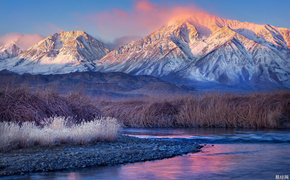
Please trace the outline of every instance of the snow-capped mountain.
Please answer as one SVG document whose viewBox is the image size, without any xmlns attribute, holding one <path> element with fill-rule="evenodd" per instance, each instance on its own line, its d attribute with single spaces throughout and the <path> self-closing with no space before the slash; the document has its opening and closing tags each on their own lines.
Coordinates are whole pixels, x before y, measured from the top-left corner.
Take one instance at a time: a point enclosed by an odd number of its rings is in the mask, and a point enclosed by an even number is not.
<svg viewBox="0 0 290 180">
<path fill-rule="evenodd" d="M 38 43 L 32 47 L 19 54 L 17 57 L 8 59 L 0 63 L 0 69 L 5 69 L 20 73 L 45 74 L 61 74 L 78 71 L 87 71 L 95 69 L 95 61 L 101 58 L 106 55 L 109 51 L 103 43 L 94 38 L 83 31 L 72 31 L 66 32 L 62 31 L 61 33 L 56 33 L 46 38 Z"/>
<path fill-rule="evenodd" d="M 11 58 L 18 56 L 22 51 L 15 43 L 11 43 L 1 46 L 0 47 L 0 60 Z"/>
<path fill-rule="evenodd" d="M 99 41 L 82 31 L 61 32 L 48 37 L 15 57 L 16 53 L 12 55 L 1 55 L 7 59 L 0 61 L 0 70 L 6 69 L 17 73 L 46 74 L 63 74 L 73 72 L 93 71 L 110 72 L 122 72 L 137 75 L 150 75 L 179 84 L 191 85 L 196 88 L 204 86 L 207 88 L 213 88 L 222 85 L 245 88 L 290 88 L 290 30 L 269 25 L 261 25 L 233 20 L 224 19 L 205 13 L 189 17 L 173 19 L 156 31 L 141 39 L 121 46 L 110 52 L 103 43 Z"/>
<path fill-rule="evenodd" d="M 179 83 L 198 85 L 210 83 L 249 87 L 285 87 L 290 88 L 290 30 L 285 28 L 280 28 L 269 25 L 262 25 L 219 18 L 208 14 L 189 18 L 172 20 L 153 33 L 138 41 L 134 41 L 120 47 L 112 51 L 99 61 L 97 62 L 98 70 L 105 72 L 112 71 L 118 71 L 132 74 L 143 75 L 151 75 Z"/>
</svg>

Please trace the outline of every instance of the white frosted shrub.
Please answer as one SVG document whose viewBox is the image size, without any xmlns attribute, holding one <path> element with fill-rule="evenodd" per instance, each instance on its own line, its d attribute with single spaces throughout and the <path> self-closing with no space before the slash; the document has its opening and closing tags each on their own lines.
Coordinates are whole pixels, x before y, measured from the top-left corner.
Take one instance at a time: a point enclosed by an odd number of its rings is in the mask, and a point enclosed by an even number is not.
<svg viewBox="0 0 290 180">
<path fill-rule="evenodd" d="M 23 147 L 30 147 L 36 145 L 51 146 L 63 143 L 70 144 L 83 144 L 90 143 L 98 141 L 111 141 L 115 139 L 118 133 L 120 126 L 115 118 L 105 117 L 88 122 L 67 126 L 67 122 L 66 118 L 62 117 L 54 117 L 46 120 L 47 124 L 42 128 L 38 126 L 31 122 L 24 122 L 21 127 L 17 123 L 0 122 L 0 151 L 7 151 L 18 148 Z"/>
</svg>

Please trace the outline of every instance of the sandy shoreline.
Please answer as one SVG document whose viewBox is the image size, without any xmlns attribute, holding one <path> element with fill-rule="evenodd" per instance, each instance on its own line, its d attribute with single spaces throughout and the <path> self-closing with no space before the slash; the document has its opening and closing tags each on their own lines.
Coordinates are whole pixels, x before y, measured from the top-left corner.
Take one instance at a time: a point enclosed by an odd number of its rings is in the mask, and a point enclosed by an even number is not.
<svg viewBox="0 0 290 180">
<path fill-rule="evenodd" d="M 201 146 L 195 143 L 189 142 L 182 142 L 153 139 L 143 139 L 126 136 L 121 136 L 114 142 L 99 142 L 93 145 L 74 146 L 70 145 L 63 145 L 55 147 L 39 147 L 16 150 L 6 153 L 0 153 L 0 176 L 4 176 L 20 174 L 24 174 L 32 172 L 41 172 L 62 170 L 76 168 L 80 168 L 96 166 L 103 166 L 114 165 L 160 159 L 167 158 L 188 153 L 197 152 L 200 150 Z"/>
</svg>

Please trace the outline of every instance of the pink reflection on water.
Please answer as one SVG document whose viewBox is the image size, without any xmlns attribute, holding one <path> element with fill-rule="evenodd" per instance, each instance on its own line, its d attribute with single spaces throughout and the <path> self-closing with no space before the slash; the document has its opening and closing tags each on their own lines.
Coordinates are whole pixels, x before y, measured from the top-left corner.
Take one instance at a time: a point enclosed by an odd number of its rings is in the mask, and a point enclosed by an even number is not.
<svg viewBox="0 0 290 180">
<path fill-rule="evenodd" d="M 224 146 L 217 145 L 215 146 L 208 146 L 204 147 L 203 152 L 167 159 L 160 161 L 153 161 L 142 163 L 137 163 L 121 167 L 121 173 L 125 175 L 131 179 L 141 179 L 145 177 L 153 177 L 157 179 L 173 179 L 185 177 L 181 175 L 187 174 L 189 176 L 195 176 L 199 174 L 203 174 L 210 173 L 219 174 L 223 173 L 231 168 L 235 163 L 231 159 L 235 156 L 228 154 L 224 154 L 225 151 Z"/>
<path fill-rule="evenodd" d="M 68 174 L 67 177 L 68 180 L 76 180 L 80 179 L 80 177 L 79 173 L 73 172 L 72 172 Z"/>
</svg>

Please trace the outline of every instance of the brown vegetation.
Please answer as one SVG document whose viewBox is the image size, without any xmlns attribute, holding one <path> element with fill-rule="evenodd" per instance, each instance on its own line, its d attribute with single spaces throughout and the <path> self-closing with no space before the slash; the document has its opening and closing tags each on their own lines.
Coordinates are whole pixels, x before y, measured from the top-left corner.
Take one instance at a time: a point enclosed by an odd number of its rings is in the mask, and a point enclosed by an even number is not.
<svg viewBox="0 0 290 180">
<path fill-rule="evenodd" d="M 234 128 L 282 128 L 289 127 L 290 121 L 290 95 L 289 91 L 283 91 L 285 92 L 265 93 L 260 94 L 256 93 L 247 95 L 219 94 L 208 94 L 197 97 L 192 96 L 188 96 L 173 98 L 162 98 L 142 100 L 125 100 L 117 102 L 103 103 L 105 102 L 99 104 L 101 111 L 105 116 L 111 116 L 116 118 L 125 125 L 131 127 L 211 127 Z"/>
<path fill-rule="evenodd" d="M 76 123 L 83 121 L 89 121 L 101 116 L 100 111 L 93 105 L 91 100 L 85 96 L 78 93 L 74 94 L 70 94 L 66 96 L 61 96 L 56 92 L 50 90 L 40 91 L 36 91 L 29 88 L 22 87 L 14 89 L 10 88 L 4 88 L 0 89 L 0 122 L 8 121 L 22 124 L 20 123 L 27 121 L 35 122 L 36 124 L 40 125 L 42 121 L 46 118 L 52 117 L 56 116 L 69 117 Z"/>
<path fill-rule="evenodd" d="M 0 121 L 7 121 L 20 123 L 24 121 L 32 121 L 38 124 L 45 118 L 56 116 L 71 117 L 75 122 L 88 121 L 101 116 L 115 117 L 120 122 L 128 127 L 214 127 L 237 128 L 289 128 L 290 120 L 290 91 L 284 91 L 269 93 L 254 93 L 245 95 L 223 94 L 208 94 L 197 96 L 164 97 L 154 98 L 114 100 L 101 100 L 89 98 L 79 93 L 72 94 L 64 96 L 52 91 L 42 91 L 32 92 L 32 89 L 25 88 L 11 89 L 0 89 Z"/>
</svg>

